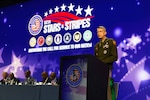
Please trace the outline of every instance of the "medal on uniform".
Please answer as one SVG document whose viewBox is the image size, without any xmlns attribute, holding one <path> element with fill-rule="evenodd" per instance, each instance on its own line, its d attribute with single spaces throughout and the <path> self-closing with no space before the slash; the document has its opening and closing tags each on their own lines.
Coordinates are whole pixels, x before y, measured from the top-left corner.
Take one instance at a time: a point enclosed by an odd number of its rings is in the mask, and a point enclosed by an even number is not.
<svg viewBox="0 0 150 100">
<path fill-rule="evenodd" d="M 109 48 L 109 46 L 108 42 L 102 47 L 105 48 Z"/>
<path fill-rule="evenodd" d="M 104 50 L 103 53 L 106 54 L 107 52 L 107 50 Z"/>
</svg>

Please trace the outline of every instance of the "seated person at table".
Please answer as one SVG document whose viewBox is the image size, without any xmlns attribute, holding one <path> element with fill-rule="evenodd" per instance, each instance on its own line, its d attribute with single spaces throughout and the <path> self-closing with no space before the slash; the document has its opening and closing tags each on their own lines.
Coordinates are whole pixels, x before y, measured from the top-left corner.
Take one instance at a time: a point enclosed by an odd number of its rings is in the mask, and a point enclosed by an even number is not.
<svg viewBox="0 0 150 100">
<path fill-rule="evenodd" d="M 21 81 L 15 77 L 13 73 L 10 73 L 8 77 L 8 84 L 11 85 L 16 85 Z"/>
<path fill-rule="evenodd" d="M 25 80 L 23 82 L 24 85 L 33 85 L 35 81 L 33 77 L 31 77 L 31 73 L 30 70 L 28 70 L 24 73 L 25 75 Z"/>
<path fill-rule="evenodd" d="M 50 81 L 52 85 L 58 85 L 59 84 L 59 80 L 56 76 L 56 73 L 55 72 L 51 72 L 50 77 Z"/>
<path fill-rule="evenodd" d="M 50 78 L 48 77 L 48 73 L 44 71 L 45 72 L 42 72 L 41 76 L 42 74 L 42 85 L 44 85 L 48 83 L 50 83 Z"/>
<path fill-rule="evenodd" d="M 1 80 L 0 81 L 1 84 L 7 84 L 8 78 L 8 73 L 7 72 L 3 72 L 2 75 L 3 79 Z"/>
</svg>

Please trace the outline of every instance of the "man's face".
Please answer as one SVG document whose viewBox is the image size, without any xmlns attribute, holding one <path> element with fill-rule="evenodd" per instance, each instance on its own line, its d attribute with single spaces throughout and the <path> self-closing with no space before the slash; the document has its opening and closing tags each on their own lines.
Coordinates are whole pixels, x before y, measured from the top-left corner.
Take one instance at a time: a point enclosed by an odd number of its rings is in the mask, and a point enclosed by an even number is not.
<svg viewBox="0 0 150 100">
<path fill-rule="evenodd" d="M 52 72 L 50 75 L 50 79 L 52 79 L 53 80 L 56 76 L 56 74 Z"/>
<path fill-rule="evenodd" d="M 2 75 L 3 79 L 7 79 L 5 78 L 9 75 L 5 72 L 4 71 Z"/>
<path fill-rule="evenodd" d="M 42 78 L 45 79 L 46 79 L 46 78 L 45 74 L 42 74 Z"/>
<path fill-rule="evenodd" d="M 102 39 L 102 38 L 106 36 L 106 31 L 105 30 L 101 28 L 97 28 L 97 34 L 98 38 Z"/>
<path fill-rule="evenodd" d="M 45 80 L 48 76 L 48 74 L 44 72 L 42 74 L 42 78 Z"/>
<path fill-rule="evenodd" d="M 10 79 L 13 79 L 14 77 L 13 73 L 10 73 L 9 76 Z"/>
<path fill-rule="evenodd" d="M 26 71 L 25 74 L 26 79 L 27 78 L 30 77 L 30 72 Z"/>
</svg>

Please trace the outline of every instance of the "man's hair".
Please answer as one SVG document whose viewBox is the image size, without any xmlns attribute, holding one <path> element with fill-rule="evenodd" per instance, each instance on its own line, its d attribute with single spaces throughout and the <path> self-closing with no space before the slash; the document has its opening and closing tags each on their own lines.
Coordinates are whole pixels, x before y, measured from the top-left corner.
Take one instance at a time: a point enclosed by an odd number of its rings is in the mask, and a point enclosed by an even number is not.
<svg viewBox="0 0 150 100">
<path fill-rule="evenodd" d="M 29 71 L 28 69 L 25 73 L 30 75 L 31 73 L 30 69 Z"/>
<path fill-rule="evenodd" d="M 97 28 L 103 29 L 106 33 L 106 28 L 103 26 L 98 26 Z"/>
</svg>

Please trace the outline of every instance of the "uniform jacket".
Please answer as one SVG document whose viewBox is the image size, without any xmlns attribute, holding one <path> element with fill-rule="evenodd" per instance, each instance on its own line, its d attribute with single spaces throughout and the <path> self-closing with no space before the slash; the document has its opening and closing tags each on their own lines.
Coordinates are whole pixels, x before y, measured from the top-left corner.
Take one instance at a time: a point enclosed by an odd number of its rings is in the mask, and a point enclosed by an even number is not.
<svg viewBox="0 0 150 100">
<path fill-rule="evenodd" d="M 96 44 L 94 48 L 95 48 L 95 56 L 104 63 L 108 65 L 110 70 L 111 68 L 112 70 L 113 65 L 113 61 L 114 63 L 118 58 L 117 48 L 116 45 L 116 41 L 112 39 L 108 38 L 106 38 L 104 42 L 101 41 Z"/>
</svg>

